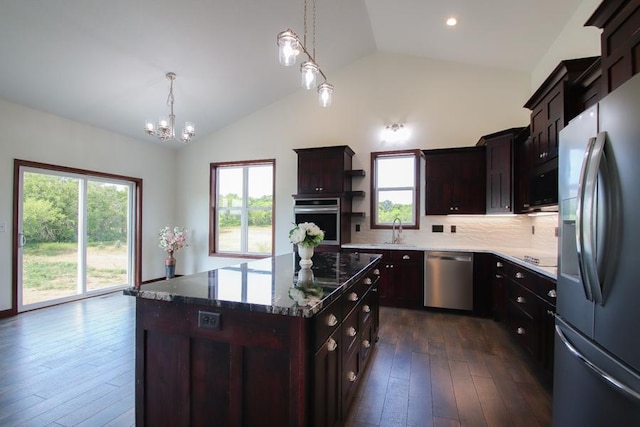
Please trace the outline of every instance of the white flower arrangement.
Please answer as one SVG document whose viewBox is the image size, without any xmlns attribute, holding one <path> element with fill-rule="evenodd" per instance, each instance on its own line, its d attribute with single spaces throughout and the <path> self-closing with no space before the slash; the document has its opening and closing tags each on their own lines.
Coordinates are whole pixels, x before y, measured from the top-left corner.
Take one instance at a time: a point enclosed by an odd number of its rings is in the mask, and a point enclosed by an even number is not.
<svg viewBox="0 0 640 427">
<path fill-rule="evenodd" d="M 188 245 L 186 239 L 186 230 L 182 228 L 166 226 L 160 229 L 159 236 L 159 247 L 163 249 L 170 254 L 176 253 Z"/>
<path fill-rule="evenodd" d="M 303 246 L 316 247 L 324 240 L 324 231 L 319 228 L 314 222 L 305 222 L 296 225 L 289 233 L 289 238 L 291 243 Z"/>
</svg>

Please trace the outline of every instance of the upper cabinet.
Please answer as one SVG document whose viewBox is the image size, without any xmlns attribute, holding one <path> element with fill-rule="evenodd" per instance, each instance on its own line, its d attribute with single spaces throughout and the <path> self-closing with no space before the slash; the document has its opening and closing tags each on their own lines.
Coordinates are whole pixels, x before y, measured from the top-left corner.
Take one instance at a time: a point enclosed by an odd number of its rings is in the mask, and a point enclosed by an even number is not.
<svg viewBox="0 0 640 427">
<path fill-rule="evenodd" d="M 612 91 L 640 71 L 640 0 L 605 0 L 596 10 L 584 26 L 594 26 L 603 29 L 601 36 L 602 70 L 601 88 L 603 96 Z"/>
<path fill-rule="evenodd" d="M 573 83 L 598 60 L 598 57 L 589 57 L 562 61 L 527 102 L 524 107 L 531 110 L 531 142 L 530 153 L 532 166 L 535 167 L 557 158 L 558 150 L 558 141 L 559 131 L 573 118 L 585 108 L 581 100 L 582 88 Z"/>
<path fill-rule="evenodd" d="M 515 200 L 523 196 L 517 193 L 520 188 L 518 184 L 522 169 L 516 167 L 516 152 L 523 149 L 521 146 L 528 137 L 528 129 L 523 127 L 504 130 L 481 137 L 477 145 L 486 147 L 486 214 L 516 213 L 520 211 L 515 205 Z"/>
<path fill-rule="evenodd" d="M 339 197 L 351 192 L 352 166 L 352 159 L 354 152 L 349 146 L 339 146 L 315 148 L 293 149 L 298 155 L 298 195 L 331 195 Z"/>
<path fill-rule="evenodd" d="M 426 178 L 425 197 L 425 205 L 426 215 L 469 214 L 485 214 L 486 168 L 485 147 L 471 147 L 469 148 L 461 148 L 424 150 L 425 158 L 425 174 Z"/>
</svg>

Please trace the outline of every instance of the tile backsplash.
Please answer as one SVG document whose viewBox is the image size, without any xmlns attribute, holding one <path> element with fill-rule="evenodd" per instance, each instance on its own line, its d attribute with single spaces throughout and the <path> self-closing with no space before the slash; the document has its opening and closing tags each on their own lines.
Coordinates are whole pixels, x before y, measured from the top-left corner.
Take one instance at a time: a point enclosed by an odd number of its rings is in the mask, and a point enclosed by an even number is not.
<svg viewBox="0 0 640 427">
<path fill-rule="evenodd" d="M 480 215 L 466 216 L 421 216 L 420 221 L 420 230 L 403 230 L 402 236 L 404 244 L 434 247 L 453 248 L 486 248 L 497 247 L 531 249 L 552 254 L 557 252 L 557 238 L 556 234 L 558 218 L 557 214 L 539 216 L 517 215 L 505 216 Z M 352 243 L 387 243 L 391 241 L 391 230 L 370 230 L 368 218 L 361 220 L 355 220 L 354 224 L 360 224 L 361 232 L 352 232 Z M 443 232 L 432 232 L 432 226 L 442 226 Z"/>
</svg>

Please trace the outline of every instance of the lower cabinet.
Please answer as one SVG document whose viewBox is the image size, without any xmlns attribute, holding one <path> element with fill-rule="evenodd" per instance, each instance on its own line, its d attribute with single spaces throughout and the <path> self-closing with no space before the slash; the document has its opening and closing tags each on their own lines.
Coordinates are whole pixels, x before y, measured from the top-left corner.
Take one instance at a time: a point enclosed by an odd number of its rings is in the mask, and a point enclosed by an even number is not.
<svg viewBox="0 0 640 427">
<path fill-rule="evenodd" d="M 540 275 L 530 270 L 500 258 L 495 257 L 496 272 L 493 284 L 494 288 L 494 315 L 497 320 L 504 321 L 507 328 L 517 342 L 529 353 L 540 369 L 546 380 L 551 381 L 553 370 L 554 336 L 554 320 L 556 289 L 556 284 L 554 280 Z"/>
<path fill-rule="evenodd" d="M 400 250 L 366 250 L 369 253 L 382 254 L 382 259 L 378 266 L 380 277 L 378 285 L 379 305 L 413 309 L 423 308 L 424 256 L 424 251 Z M 364 252 L 365 250 L 353 249 L 343 249 L 344 252 Z"/>
<path fill-rule="evenodd" d="M 317 316 L 317 323 L 314 327 L 315 332 L 314 343 L 320 342 L 320 346 L 315 353 L 313 359 L 314 372 L 313 377 L 313 407 L 312 426 L 341 426 L 351 407 L 359 384 L 370 357 L 372 348 L 377 339 L 379 320 L 378 288 L 380 275 L 374 275 L 363 279 L 357 283 L 339 299 L 328 306 Z"/>
</svg>

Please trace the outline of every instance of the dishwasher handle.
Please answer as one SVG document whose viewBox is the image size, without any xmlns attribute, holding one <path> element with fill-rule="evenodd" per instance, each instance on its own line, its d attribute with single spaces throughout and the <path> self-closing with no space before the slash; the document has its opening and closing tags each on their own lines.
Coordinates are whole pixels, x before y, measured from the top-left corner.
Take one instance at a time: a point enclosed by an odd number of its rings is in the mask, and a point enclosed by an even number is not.
<svg viewBox="0 0 640 427">
<path fill-rule="evenodd" d="M 472 262 L 472 256 L 466 255 L 435 255 L 428 254 L 427 259 L 441 260 L 448 261 L 468 262 Z"/>
</svg>

